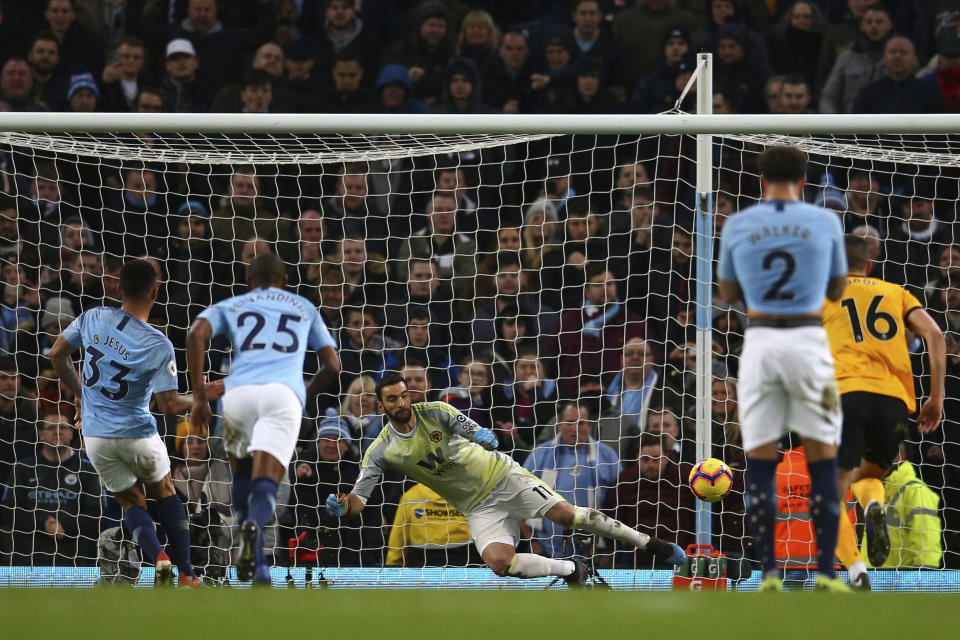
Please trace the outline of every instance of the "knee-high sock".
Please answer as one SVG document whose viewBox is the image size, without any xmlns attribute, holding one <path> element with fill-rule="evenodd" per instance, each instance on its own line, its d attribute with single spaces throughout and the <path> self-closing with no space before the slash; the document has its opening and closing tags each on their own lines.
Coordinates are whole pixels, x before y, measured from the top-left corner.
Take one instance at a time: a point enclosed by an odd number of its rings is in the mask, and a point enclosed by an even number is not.
<svg viewBox="0 0 960 640">
<path fill-rule="evenodd" d="M 885 495 L 883 485 L 881 480 L 876 478 L 864 478 L 852 484 L 851 491 L 864 510 L 872 501 L 876 501 L 883 506 L 885 500 Z"/>
<path fill-rule="evenodd" d="M 232 498 L 232 510 L 238 524 L 243 523 L 247 518 L 248 508 L 248 504 L 252 483 L 249 475 L 237 472 L 234 472 L 231 490 Z"/>
<path fill-rule="evenodd" d="M 765 575 L 778 572 L 774 550 L 774 528 L 777 509 L 777 498 L 775 482 L 777 461 L 748 458 L 746 470 L 746 489 L 747 499 L 746 510 L 749 516 L 749 526 L 758 558 Z"/>
<path fill-rule="evenodd" d="M 842 509 L 839 518 L 839 524 L 838 537 L 836 549 L 836 555 L 846 569 L 852 569 L 855 564 L 863 561 L 857 544 L 857 540 L 853 525 Z"/>
<path fill-rule="evenodd" d="M 835 577 L 834 557 L 839 527 L 840 508 L 836 457 L 807 464 L 811 480 L 810 511 L 816 534 L 818 551 L 818 572 L 831 578 Z"/>
<path fill-rule="evenodd" d="M 123 513 L 123 521 L 126 527 L 151 563 L 155 563 L 158 556 L 162 549 L 156 530 L 155 523 L 147 511 L 139 506 L 133 506 Z"/>
<path fill-rule="evenodd" d="M 604 537 L 631 544 L 641 549 L 645 549 L 650 539 L 648 535 L 637 531 L 618 521 L 603 514 L 595 509 L 574 506 L 574 520 L 570 529 L 586 531 Z"/>
<path fill-rule="evenodd" d="M 248 519 L 256 523 L 258 531 L 257 556 L 257 563 L 262 564 L 266 563 L 264 551 L 264 528 L 273 516 L 276 506 L 278 486 L 275 481 L 267 477 L 260 477 L 253 480 L 248 503 Z"/>
<path fill-rule="evenodd" d="M 513 559 L 508 567 L 506 575 L 521 578 L 534 578 L 554 575 L 562 577 L 570 575 L 576 567 L 572 561 L 564 560 L 557 560 L 530 553 L 519 553 L 514 555 Z"/>
<path fill-rule="evenodd" d="M 194 575 L 190 557 L 191 552 L 189 524 L 184 507 L 181 500 L 176 493 L 159 501 L 159 520 L 164 529 L 173 551 L 174 560 L 181 574 L 189 576 Z"/>
</svg>

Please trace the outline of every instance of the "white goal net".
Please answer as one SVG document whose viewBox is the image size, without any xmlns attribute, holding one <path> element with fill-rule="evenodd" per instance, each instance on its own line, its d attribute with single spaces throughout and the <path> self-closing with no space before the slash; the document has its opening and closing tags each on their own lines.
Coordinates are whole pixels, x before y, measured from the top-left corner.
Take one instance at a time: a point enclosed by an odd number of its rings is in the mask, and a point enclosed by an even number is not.
<svg viewBox="0 0 960 640">
<path fill-rule="evenodd" d="M 752 556 L 744 515 L 736 379 L 745 312 L 712 300 L 713 338 L 712 397 L 695 398 L 695 138 L 689 135 L 196 134 L 0 134 L 0 251 L 4 284 L 0 312 L 0 561 L 7 571 L 93 567 L 124 548 L 119 507 L 102 489 L 73 426 L 72 398 L 52 373 L 48 350 L 67 322 L 94 305 L 119 305 L 117 274 L 125 259 L 149 257 L 164 283 L 150 321 L 172 340 L 183 372 L 185 332 L 196 314 L 212 303 L 245 290 L 244 265 L 260 252 L 276 252 L 288 266 L 288 287 L 316 302 L 337 342 L 343 369 L 338 386 L 306 409 L 299 443 L 268 536 L 274 566 L 335 572 L 358 566 L 376 584 L 386 567 L 480 567 L 463 516 L 426 488 L 389 475 L 362 515 L 337 521 L 323 510 L 325 496 L 350 491 L 363 452 L 382 427 L 372 388 L 384 372 L 401 371 L 420 398 L 449 402 L 498 435 L 501 448 L 577 504 L 604 509 L 629 525 L 684 546 L 697 542 L 696 502 L 685 481 L 696 455 L 693 420 L 697 400 L 710 405 L 713 455 L 733 466 L 736 479 L 731 495 L 714 506 L 710 530 L 699 533 L 731 559 Z M 929 490 L 928 502 L 904 507 L 897 568 L 959 568 L 960 556 L 960 253 L 954 234 L 960 175 L 957 140 L 946 136 L 795 136 L 741 134 L 714 138 L 713 157 L 717 236 L 725 218 L 760 197 L 756 157 L 765 144 L 796 144 L 811 154 L 807 200 L 837 210 L 848 232 L 867 236 L 876 274 L 905 285 L 923 301 L 948 332 L 947 418 L 933 437 L 909 433 L 904 455 Z M 187 419 L 156 416 L 172 459 L 174 481 L 190 513 L 194 563 L 212 580 L 228 576 L 235 552 L 229 471 L 216 419 L 209 430 L 195 429 Z M 575 537 L 543 520 L 523 523 L 523 546 L 557 557 L 592 553 L 599 567 L 630 570 L 661 569 L 649 555 Z M 230 372 L 230 345 L 214 340 L 208 365 L 211 380 Z M 926 387 L 923 344 L 910 342 L 921 397 Z M 790 559 L 815 564 L 813 549 L 788 538 Z M 304 376 L 318 368 L 308 354 Z"/>
</svg>

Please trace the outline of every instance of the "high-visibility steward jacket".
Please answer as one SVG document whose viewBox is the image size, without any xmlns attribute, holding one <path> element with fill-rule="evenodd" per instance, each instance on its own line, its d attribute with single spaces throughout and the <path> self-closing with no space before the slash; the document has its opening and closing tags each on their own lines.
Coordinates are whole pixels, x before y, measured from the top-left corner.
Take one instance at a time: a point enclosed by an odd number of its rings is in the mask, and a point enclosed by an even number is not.
<svg viewBox="0 0 960 640">
<path fill-rule="evenodd" d="M 887 568 L 910 567 L 940 567 L 942 554 L 941 534 L 942 524 L 938 513 L 940 497 L 917 476 L 915 467 L 909 462 L 904 461 L 883 479 L 886 508 L 886 520 L 891 549 L 887 561 L 881 566 Z M 865 562 L 870 566 L 866 551 L 866 538 L 862 542 L 862 552 Z"/>
<path fill-rule="evenodd" d="M 386 562 L 387 566 L 423 566 L 423 556 L 442 559 L 446 552 L 462 555 L 472 540 L 466 518 L 438 494 L 421 483 L 417 483 L 401 497 L 389 536 Z M 417 562 L 411 563 L 407 557 L 412 552 L 421 559 Z"/>
</svg>

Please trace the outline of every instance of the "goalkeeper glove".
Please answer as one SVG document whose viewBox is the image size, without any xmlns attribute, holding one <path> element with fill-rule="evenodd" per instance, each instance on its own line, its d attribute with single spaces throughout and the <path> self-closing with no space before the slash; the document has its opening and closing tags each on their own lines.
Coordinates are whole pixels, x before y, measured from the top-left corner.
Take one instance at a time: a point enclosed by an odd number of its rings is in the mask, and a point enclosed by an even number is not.
<svg viewBox="0 0 960 640">
<path fill-rule="evenodd" d="M 343 517 L 349 508 L 349 501 L 347 495 L 343 494 L 338 497 L 334 494 L 331 493 L 326 500 L 326 506 L 327 510 L 332 516 Z"/>
<path fill-rule="evenodd" d="M 473 441 L 489 451 L 495 450 L 498 446 L 498 441 L 492 430 L 482 427 L 473 434 Z"/>
</svg>

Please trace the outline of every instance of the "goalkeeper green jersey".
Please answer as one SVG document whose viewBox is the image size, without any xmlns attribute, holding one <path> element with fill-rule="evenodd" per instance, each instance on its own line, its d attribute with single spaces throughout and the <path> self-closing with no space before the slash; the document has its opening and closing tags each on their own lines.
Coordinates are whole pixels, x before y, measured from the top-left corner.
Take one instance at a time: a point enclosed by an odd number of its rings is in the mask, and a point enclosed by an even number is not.
<svg viewBox="0 0 960 640">
<path fill-rule="evenodd" d="M 470 440 L 480 426 L 450 405 L 442 402 L 413 403 L 411 409 L 416 419 L 416 426 L 410 433 L 400 434 L 388 422 L 364 455 L 361 471 L 352 492 L 366 502 L 385 471 L 389 468 L 398 470 L 429 487 L 464 514 L 474 507 L 503 479 L 514 464 L 511 458 L 500 452 L 486 450 Z"/>
</svg>

